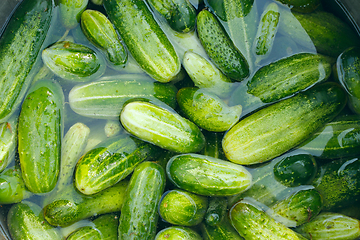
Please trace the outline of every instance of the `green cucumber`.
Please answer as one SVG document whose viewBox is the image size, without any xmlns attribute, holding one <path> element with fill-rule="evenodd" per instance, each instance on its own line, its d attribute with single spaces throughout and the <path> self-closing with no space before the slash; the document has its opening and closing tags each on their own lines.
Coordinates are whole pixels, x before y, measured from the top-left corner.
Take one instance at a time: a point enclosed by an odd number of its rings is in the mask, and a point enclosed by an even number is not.
<svg viewBox="0 0 360 240">
<path fill-rule="evenodd" d="M 345 240 L 354 240 L 360 238 L 360 220 L 346 216 L 342 214 L 329 212 L 321 213 L 311 221 L 302 225 L 295 229 L 296 231 L 300 233 L 307 238 L 314 240 L 328 239 Z"/>
<path fill-rule="evenodd" d="M 63 123 L 64 95 L 61 87 L 57 82 L 50 80 L 43 80 L 36 82 L 29 91 L 23 103 L 19 117 L 18 128 L 18 150 L 22 174 L 25 184 L 29 190 L 35 193 L 43 193 L 51 191 L 55 186 L 57 182 L 60 169 L 61 144 L 63 133 Z"/>
<path fill-rule="evenodd" d="M 59 226 L 63 227 L 68 226 L 80 220 L 102 214 L 120 211 L 124 202 L 125 192 L 128 185 L 128 181 L 124 180 L 115 185 L 96 194 L 89 196 L 78 193 L 72 185 L 68 186 L 57 198 L 58 199 L 46 205 L 43 209 L 45 218 L 47 222 L 54 226 Z"/>
<path fill-rule="evenodd" d="M 205 50 L 209 56 L 211 60 L 226 76 L 232 79 L 240 81 L 244 79 L 249 76 L 249 64 L 240 51 L 236 48 L 234 44 L 225 31 L 220 23 L 212 13 L 205 9 L 197 15 L 197 31 L 201 42 Z"/>
<path fill-rule="evenodd" d="M 105 125 L 104 128 L 105 135 L 109 138 L 110 137 L 116 136 L 118 135 L 124 130 L 119 121 L 113 120 L 107 120 Z"/>
<path fill-rule="evenodd" d="M 293 11 L 304 13 L 308 13 L 313 11 L 317 9 L 321 4 L 321 0 L 275 0 L 282 3 L 286 5 Z"/>
<path fill-rule="evenodd" d="M 247 83 L 247 92 L 255 97 L 259 98 L 264 103 L 270 103 L 295 94 L 296 93 L 304 90 L 320 82 L 322 82 L 328 79 L 331 73 L 331 63 L 327 57 L 318 54 L 304 53 L 300 53 L 279 60 L 260 68 Z"/>
<path fill-rule="evenodd" d="M 322 209 L 322 197 L 318 191 L 313 188 L 308 189 L 304 189 L 294 193 L 285 199 L 278 202 L 270 207 L 270 208 L 265 212 L 277 221 L 283 224 L 288 227 L 296 227 L 310 221 L 314 217 L 318 215 Z"/>
<path fill-rule="evenodd" d="M 282 224 L 276 221 L 264 212 L 251 204 L 246 202 L 240 201 L 233 206 L 230 210 L 229 214 L 231 223 L 241 236 L 247 239 L 276 239 L 301 240 L 306 239 L 299 234 Z"/>
<path fill-rule="evenodd" d="M 151 0 L 147 0 L 150 6 L 162 15 L 166 20 L 172 29 L 178 32 L 186 33 L 194 30 L 195 26 L 196 15 L 196 11 L 194 7 L 190 4 L 189 0 Z"/>
<path fill-rule="evenodd" d="M 333 119 L 342 110 L 346 103 L 346 96 L 341 87 L 334 83 L 325 83 L 314 87 L 291 98 L 279 102 L 262 109 L 255 113 L 243 119 L 228 131 L 224 137 L 222 145 L 226 156 L 230 161 L 240 164 L 254 164 L 264 162 L 282 154 L 304 141 L 307 137 L 315 132 L 327 122 Z"/>
<path fill-rule="evenodd" d="M 200 151 L 205 146 L 205 139 L 199 128 L 192 122 L 182 117 L 174 111 L 169 109 L 166 109 L 152 103 L 143 101 L 135 101 L 127 104 L 123 109 L 120 115 L 120 120 L 123 126 L 128 132 L 145 141 L 147 141 L 167 150 L 173 151 L 181 153 L 196 152 Z"/>
<path fill-rule="evenodd" d="M 325 124 L 323 128 L 320 129 L 304 142 L 300 145 L 297 148 L 305 151 L 313 155 L 322 159 L 334 159 L 344 157 L 353 157 L 357 156 L 360 152 L 359 146 L 360 142 L 359 136 L 360 128 L 360 117 L 357 115 L 352 115 L 348 116 L 342 116 L 337 118 L 331 122 Z"/>
<path fill-rule="evenodd" d="M 159 206 L 159 213 L 161 218 L 165 221 L 169 223 L 174 225 L 187 226 L 194 226 L 202 222 L 205 216 L 208 206 L 208 200 L 206 197 L 198 195 L 179 189 L 175 189 L 164 193 L 160 201 Z"/>
<path fill-rule="evenodd" d="M 166 178 L 164 170 L 161 166 L 153 162 L 143 162 L 135 169 L 128 186 L 124 203 L 121 209 L 121 213 L 119 222 L 118 233 L 119 234 L 118 239 L 154 239 L 158 220 L 158 205 L 164 190 Z"/>
<path fill-rule="evenodd" d="M 205 217 L 205 222 L 206 224 L 214 227 L 215 226 L 220 224 L 227 215 L 227 200 L 226 198 L 218 197 L 213 197 L 209 199 L 209 206 L 207 210 L 204 219 Z"/>
<path fill-rule="evenodd" d="M 204 0 L 206 7 L 208 7 L 210 11 L 214 13 L 215 16 L 219 18 L 219 19 L 223 21 L 227 21 L 227 18 L 225 9 L 224 4 L 225 1 L 213 0 Z"/>
<path fill-rule="evenodd" d="M 99 48 L 103 50 L 106 54 L 107 59 L 111 64 L 109 65 L 116 69 L 125 67 L 128 58 L 128 54 L 125 48 L 119 38 L 112 24 L 103 13 L 99 12 L 99 11 L 87 9 L 81 15 L 81 28 L 84 34 L 90 42 Z"/>
<path fill-rule="evenodd" d="M 221 144 L 222 139 L 224 135 L 224 133 L 219 133 L 213 132 L 203 131 L 204 137 L 205 135 L 206 142 L 205 146 L 200 153 L 200 154 L 216 158 L 224 160 L 226 160 Z"/>
<path fill-rule="evenodd" d="M 14 160 L 15 156 L 15 152 L 17 141 L 17 118 L 18 117 L 14 116 L 6 122 L 0 123 L 0 173 Z"/>
<path fill-rule="evenodd" d="M 32 0 L 26 0 L 21 2 L 9 21 L 0 38 L 0 96 L 0 118 L 3 122 L 13 113 L 17 110 L 32 80 L 30 71 L 33 67 L 36 60 L 40 53 L 52 20 L 53 12 L 53 1 L 49 0 L 34 1 Z"/>
<path fill-rule="evenodd" d="M 174 183 L 174 185 L 180 188 L 196 194 L 208 196 L 227 196 L 237 194 L 246 191 L 252 185 L 252 176 L 243 166 L 226 161 L 207 156 L 197 154 L 193 154 L 183 154 L 172 157 L 167 164 L 166 170 L 168 178 Z"/>
<path fill-rule="evenodd" d="M 182 239 L 191 240 L 202 240 L 202 237 L 194 230 L 190 228 L 181 226 L 172 226 L 161 230 L 162 231 L 159 231 L 155 237 L 155 240 L 178 240 Z"/>
<path fill-rule="evenodd" d="M 227 217 L 217 225 L 215 226 L 211 226 L 205 223 L 204 222 L 200 224 L 200 227 L 202 234 L 204 240 L 243 240 L 243 239 L 238 233 L 228 220 L 228 216 L 226 216 Z"/>
<path fill-rule="evenodd" d="M 125 74 L 123 75 L 117 75 L 110 77 L 104 77 L 99 80 L 94 82 L 76 86 L 72 88 L 69 94 L 69 101 L 71 109 L 76 113 L 83 116 L 94 118 L 109 119 L 118 120 L 118 118 L 125 102 L 133 98 L 142 98 L 151 100 L 158 99 L 173 108 L 176 106 L 176 94 L 177 90 L 172 84 L 162 84 L 154 81 L 148 76 L 141 74 Z"/>
<path fill-rule="evenodd" d="M 225 132 L 238 122 L 242 112 L 242 106 L 240 105 L 230 107 L 221 99 L 216 95 L 207 91 L 206 89 L 199 89 L 195 87 L 186 87 L 188 88 L 183 88 L 178 91 L 177 96 L 178 105 L 186 117 L 193 122 L 199 127 L 208 131 L 219 132 Z"/>
<path fill-rule="evenodd" d="M 59 240 L 63 239 L 63 238 L 58 230 L 47 223 L 44 218 L 41 211 L 41 207 L 31 202 L 27 201 L 23 201 L 20 203 L 14 204 L 10 209 L 7 216 L 7 223 L 9 230 L 11 236 L 13 240 L 19 240 L 28 239 L 35 240 L 48 239 Z"/>
<path fill-rule="evenodd" d="M 84 45 L 75 43 L 68 41 L 61 41 L 57 42 L 43 50 L 42 55 L 42 59 L 45 65 L 55 74 L 60 77 L 69 80 L 77 82 L 82 82 L 95 80 L 103 74 L 104 74 L 106 65 L 105 66 L 105 61 L 101 54 L 88 47 Z"/>
<path fill-rule="evenodd" d="M 76 166 L 74 174 L 74 183 L 77 189 L 83 194 L 90 195 L 101 191 L 115 184 L 125 178 L 132 173 L 136 166 L 140 164 L 143 161 L 155 158 L 159 154 L 159 149 L 153 145 L 131 137 L 125 134 L 123 135 L 113 137 L 101 143 L 81 157 Z"/>
<path fill-rule="evenodd" d="M 71 29 L 76 27 L 80 21 L 81 15 L 82 13 L 86 8 L 88 4 L 88 0 L 59 0 L 59 4 L 60 20 L 63 25 L 66 29 Z"/>
<path fill-rule="evenodd" d="M 118 31 L 132 56 L 147 73 L 155 79 L 161 82 L 168 82 L 174 79 L 180 71 L 181 66 L 179 58 L 173 47 L 167 37 L 157 23 L 146 5 L 144 1 L 136 0 L 106 0 L 103 5 L 110 20 Z"/>
</svg>

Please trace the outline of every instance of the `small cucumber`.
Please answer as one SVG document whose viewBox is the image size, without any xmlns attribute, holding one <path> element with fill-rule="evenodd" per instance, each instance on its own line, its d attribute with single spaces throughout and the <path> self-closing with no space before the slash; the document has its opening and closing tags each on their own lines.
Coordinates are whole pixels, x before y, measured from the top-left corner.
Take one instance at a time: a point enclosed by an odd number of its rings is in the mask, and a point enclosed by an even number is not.
<svg viewBox="0 0 360 240">
<path fill-rule="evenodd" d="M 329 212 L 322 212 L 311 221 L 302 225 L 295 229 L 296 231 L 300 233 L 307 238 L 314 240 L 328 239 L 345 240 L 354 240 L 360 238 L 360 220 L 346 216 L 342 214 Z"/>
<path fill-rule="evenodd" d="M 220 23 L 213 14 L 208 11 L 209 10 L 203 9 L 197 16 L 197 31 L 201 42 L 205 50 L 209 56 L 211 60 L 226 76 L 232 79 L 240 81 L 244 79 L 249 76 L 249 65 L 247 61 L 239 50 L 235 46 L 223 28 Z"/>
<path fill-rule="evenodd" d="M 64 95 L 61 87 L 57 82 L 50 80 L 42 80 L 37 82 L 29 91 L 23 103 L 19 117 L 18 128 L 18 148 L 20 163 L 22 174 L 25 184 L 29 190 L 35 193 L 43 193 L 51 191 L 55 186 L 57 182 L 60 169 L 61 144 L 63 133 L 63 123 Z"/>
<path fill-rule="evenodd" d="M 191 240 L 202 240 L 203 238 L 194 230 L 190 228 L 181 226 L 172 226 L 161 230 L 162 231 L 159 231 L 155 237 L 155 240 L 178 240 L 182 239 Z"/>
<path fill-rule="evenodd" d="M 242 237 L 246 239 L 265 239 L 302 240 L 307 239 L 289 228 L 282 224 L 276 221 L 264 212 L 249 203 L 242 201 L 240 201 L 233 206 L 230 210 L 229 214 L 231 223 Z"/>
<path fill-rule="evenodd" d="M 307 137 L 315 132 L 327 122 L 333 119 L 344 107 L 346 103 L 346 97 L 345 93 L 340 86 L 334 83 L 325 83 L 314 87 L 291 98 L 281 101 L 262 109 L 251 115 L 243 119 L 233 127 L 225 134 L 222 145 L 226 156 L 230 161 L 240 164 L 254 164 L 264 162 L 282 154 L 304 141 Z"/>
<path fill-rule="evenodd" d="M 59 0 L 59 4 L 60 18 L 61 22 L 66 29 L 72 29 L 76 27 L 80 21 L 81 15 L 82 13 L 86 8 L 88 4 L 88 0 Z"/>
<path fill-rule="evenodd" d="M 120 122 L 115 120 L 107 120 L 105 125 L 104 128 L 105 135 L 109 138 L 110 137 L 116 136 L 120 134 L 123 130 L 123 127 L 122 127 Z"/>
<path fill-rule="evenodd" d="M 177 100 L 180 108 L 186 117 L 193 122 L 198 126 L 208 131 L 219 132 L 224 132 L 228 130 L 237 123 L 241 115 L 242 111 L 242 106 L 240 105 L 229 107 L 224 101 L 214 94 L 209 92 L 205 89 L 199 89 L 195 87 L 187 87 L 179 90 L 177 94 Z"/>
<path fill-rule="evenodd" d="M 161 218 L 167 222 L 174 225 L 187 226 L 194 226 L 202 222 L 205 216 L 208 206 L 208 200 L 206 197 L 198 195 L 179 189 L 171 190 L 163 194 L 159 204 L 159 213 Z"/>
<path fill-rule="evenodd" d="M 120 120 L 123 126 L 128 132 L 145 141 L 147 141 L 167 150 L 169 150 L 181 153 L 196 152 L 200 151 L 205 146 L 205 139 L 199 128 L 192 122 L 182 117 L 174 111 L 163 108 L 149 102 L 141 101 L 136 101 L 126 104 L 120 115 Z"/>
<path fill-rule="evenodd" d="M 101 76 L 105 71 L 105 61 L 101 54 L 97 53 L 92 49 L 84 45 L 75 43 L 68 41 L 60 41 L 62 42 L 57 42 L 43 50 L 42 54 L 42 58 L 45 65 L 53 72 L 58 76 L 65 79 L 77 82 L 82 82 L 94 80 Z"/>
<path fill-rule="evenodd" d="M 243 239 L 238 233 L 228 220 L 228 216 L 226 216 L 227 217 L 217 225 L 215 226 L 211 226 L 205 223 L 204 222 L 200 224 L 200 227 L 202 234 L 204 240 L 243 240 Z"/>
<path fill-rule="evenodd" d="M 147 0 L 150 6 L 162 15 L 166 20 L 172 29 L 178 32 L 186 33 L 194 30 L 195 26 L 196 16 L 196 11 L 195 9 L 188 0 Z"/>
<path fill-rule="evenodd" d="M 14 204 L 10 209 L 7 216 L 7 223 L 9 230 L 11 236 L 13 240 L 21 240 L 26 239 L 37 240 L 50 239 L 55 240 L 59 239 L 59 240 L 63 239 L 63 238 L 58 230 L 47 223 L 44 218 L 41 211 L 42 211 L 41 207 L 31 202 L 27 201 L 23 201 L 20 203 Z"/>
<path fill-rule="evenodd" d="M 101 143 L 81 157 L 76 166 L 74 177 L 74 183 L 77 189 L 83 194 L 90 195 L 101 191 L 115 184 L 125 178 L 132 173 L 136 166 L 140 164 L 143 161 L 153 159 L 158 155 L 159 149 L 153 145 L 134 138 L 124 134 L 122 135 L 113 137 Z"/>
<path fill-rule="evenodd" d="M 14 160 L 15 156 L 15 151 L 17 143 L 17 117 L 13 116 L 6 122 L 0 123 L 0 173 Z"/>
<path fill-rule="evenodd" d="M 227 196 L 237 194 L 246 191 L 252 185 L 252 176 L 243 166 L 226 161 L 207 156 L 197 154 L 193 154 L 183 154 L 172 157 L 167 164 L 166 170 L 168 178 L 178 187 L 180 188 L 196 194 L 208 196 Z"/>
<path fill-rule="evenodd" d="M 209 199 L 209 205 L 204 218 L 205 218 L 205 222 L 206 224 L 214 227 L 215 226 L 220 224 L 223 220 L 223 219 L 227 217 L 227 200 L 226 198 L 218 197 L 213 197 Z"/>
<path fill-rule="evenodd" d="M 176 108 L 176 95 L 177 89 L 171 84 L 162 84 L 154 81 L 148 76 L 141 74 L 126 74 L 122 75 L 117 75 L 110 77 L 104 77 L 97 81 L 76 86 L 72 88 L 69 94 L 69 101 L 71 109 L 76 113 L 86 117 L 118 120 L 118 118 L 125 102 L 133 98 L 139 98 L 151 100 L 158 99 L 173 108 Z"/>
<path fill-rule="evenodd" d="M 47 222 L 54 226 L 59 226 L 63 227 L 68 226 L 80 220 L 102 214 L 120 211 L 124 202 L 125 192 L 129 181 L 123 180 L 117 184 L 99 193 L 89 196 L 78 193 L 72 185 L 68 186 L 61 195 L 57 196 L 58 199 L 47 205 L 43 209 L 45 218 Z"/>
<path fill-rule="evenodd" d="M 86 9 L 81 15 L 81 28 L 83 32 L 87 39 L 97 47 L 103 50 L 106 54 L 107 59 L 111 64 L 109 65 L 116 69 L 125 67 L 128 57 L 127 51 L 121 42 L 112 24 L 104 14 L 98 11 L 94 10 Z"/>
<path fill-rule="evenodd" d="M 118 31 L 129 51 L 134 58 L 144 70 L 155 79 L 161 82 L 168 82 L 174 79 L 179 72 L 180 72 L 181 64 L 178 56 L 169 40 L 157 23 L 152 14 L 146 5 L 145 1 L 135 0 L 106 0 L 103 5 L 110 20 Z"/>
<path fill-rule="evenodd" d="M 154 239 L 158 220 L 158 205 L 164 190 L 166 178 L 164 169 L 159 165 L 153 162 L 143 162 L 135 169 L 128 186 L 124 203 L 121 209 L 121 212 L 118 229 L 118 239 L 144 239 L 142 240 Z"/>
</svg>

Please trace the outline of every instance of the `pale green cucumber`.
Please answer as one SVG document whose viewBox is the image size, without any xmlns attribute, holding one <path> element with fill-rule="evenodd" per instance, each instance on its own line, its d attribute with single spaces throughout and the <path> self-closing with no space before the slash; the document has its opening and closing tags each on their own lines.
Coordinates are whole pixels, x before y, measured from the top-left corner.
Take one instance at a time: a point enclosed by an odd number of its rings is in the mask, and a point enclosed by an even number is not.
<svg viewBox="0 0 360 240">
<path fill-rule="evenodd" d="M 203 238 L 194 230 L 190 228 L 181 226 L 171 226 L 166 228 L 159 231 L 155 237 L 155 240 L 202 240 Z"/>
<path fill-rule="evenodd" d="M 105 135 L 108 137 L 112 137 L 118 135 L 123 131 L 123 127 L 121 125 L 119 121 L 111 120 L 107 120 L 107 121 L 104 127 Z"/>
<path fill-rule="evenodd" d="M 129 51 L 142 68 L 151 76 L 155 79 L 161 82 L 168 82 L 174 79 L 179 72 L 181 67 L 180 60 L 173 46 L 156 21 L 144 1 L 134 0 L 108 0 L 104 2 L 104 7 L 110 20 L 118 31 Z"/>
<path fill-rule="evenodd" d="M 71 29 L 76 27 L 80 21 L 81 15 L 82 13 L 86 8 L 88 4 L 88 0 L 59 0 L 58 5 L 59 3 L 60 20 L 63 25 L 66 29 Z"/>
<path fill-rule="evenodd" d="M 17 118 L 18 117 L 14 116 L 8 121 L 0 124 L 0 173 L 14 160 L 15 156 L 15 151 L 17 143 Z"/>
<path fill-rule="evenodd" d="M 199 128 L 192 122 L 182 117 L 173 110 L 166 109 L 149 102 L 141 101 L 136 101 L 126 104 L 120 115 L 120 120 L 123 126 L 128 132 L 145 141 L 147 141 L 167 150 L 169 150 L 181 153 L 196 152 L 200 151 L 205 146 L 205 139 Z"/>
</svg>

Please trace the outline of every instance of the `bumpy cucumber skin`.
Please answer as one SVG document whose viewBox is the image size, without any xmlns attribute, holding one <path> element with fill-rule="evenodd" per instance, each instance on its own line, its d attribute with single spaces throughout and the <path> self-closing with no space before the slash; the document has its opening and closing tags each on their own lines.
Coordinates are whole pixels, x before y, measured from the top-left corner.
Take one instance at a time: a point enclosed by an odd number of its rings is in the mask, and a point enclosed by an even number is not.
<svg viewBox="0 0 360 240">
<path fill-rule="evenodd" d="M 70 29 L 72 29 L 76 27 L 80 21 L 80 18 L 82 13 L 86 8 L 88 4 L 88 0 L 59 0 L 59 4 L 60 18 L 61 22 L 65 28 Z"/>
<path fill-rule="evenodd" d="M 91 150 L 81 157 L 76 166 L 74 177 L 74 182 L 77 189 L 84 194 L 89 195 L 96 193 L 115 184 L 128 176 L 135 168 L 138 165 L 143 161 L 155 158 L 159 153 L 159 149 L 153 145 L 133 138 L 128 135 L 121 135 L 112 138 L 98 145 L 95 149 Z"/>
<path fill-rule="evenodd" d="M 93 118 L 118 120 L 119 116 L 124 104 L 129 100 L 133 98 L 139 98 L 151 100 L 158 99 L 173 108 L 176 108 L 176 95 L 177 89 L 171 84 L 164 84 L 155 82 L 145 75 L 141 74 L 130 74 L 106 78 L 102 78 L 101 80 L 73 87 L 69 94 L 69 102 L 72 110 L 80 115 Z"/>
<path fill-rule="evenodd" d="M 0 39 L 0 82 L 0 119 L 4 120 L 17 110 L 33 78 L 28 76 L 40 52 L 50 26 L 52 18 L 53 5 L 51 0 L 44 0 L 40 1 L 26 0 L 21 3 L 11 18 Z"/>
<path fill-rule="evenodd" d="M 27 201 L 23 201 L 12 206 L 7 216 L 7 223 L 9 230 L 11 236 L 13 240 L 18 240 L 29 239 L 33 240 L 50 239 L 59 240 L 63 239 L 63 238 L 59 231 L 55 228 L 51 226 L 45 221 L 43 216 L 41 212 L 41 207 L 31 202 Z"/>
<path fill-rule="evenodd" d="M 153 162 L 142 162 L 135 170 L 130 180 L 129 185 L 126 191 L 126 196 L 121 212 L 118 230 L 118 239 L 142 239 L 146 240 L 154 239 L 156 232 L 156 228 L 159 216 L 158 211 L 158 205 L 164 190 L 166 178 L 164 169 L 159 165 Z"/>
<path fill-rule="evenodd" d="M 327 80 L 331 73 L 331 64 L 327 57 L 318 54 L 304 53 L 299 53 L 286 58 L 281 59 L 275 62 L 269 64 L 257 70 L 253 77 L 247 82 L 247 93 L 259 98 L 264 103 L 270 103 L 292 95 L 300 91 L 307 89 L 317 83 Z"/>
<path fill-rule="evenodd" d="M 203 222 L 200 225 L 201 232 L 204 240 L 220 240 L 218 239 L 225 240 L 243 240 L 243 239 L 234 228 L 229 221 L 228 216 L 226 216 L 226 218 L 217 225 L 215 226 L 211 226 Z"/>
<path fill-rule="evenodd" d="M 141 139 L 147 141 L 167 150 L 174 151 L 180 153 L 198 152 L 205 146 L 205 139 L 199 128 L 192 122 L 182 117 L 172 110 L 163 108 L 149 102 L 139 101 L 135 101 L 127 104 L 123 109 L 120 115 L 120 120 L 123 126 L 128 132 Z"/>
<path fill-rule="evenodd" d="M 209 10 L 203 9 L 197 16 L 197 30 L 199 38 L 205 50 L 210 58 L 219 69 L 227 76 L 232 79 L 240 81 L 244 79 L 249 76 L 249 65 L 247 61 L 239 50 L 235 46 L 219 22 L 213 14 L 208 11 Z"/>
<path fill-rule="evenodd" d="M 346 97 L 345 93 L 340 86 L 334 83 L 325 83 L 314 87 L 291 98 L 279 102 L 262 109 L 255 113 L 243 119 L 228 131 L 224 137 L 222 145 L 226 156 L 230 161 L 240 164 L 250 165 L 267 161 L 284 153 L 304 141 L 307 137 L 315 132 L 327 122 L 332 120 L 344 107 L 346 103 Z"/>
<path fill-rule="evenodd" d="M 225 198 L 218 197 L 214 197 L 209 199 L 209 206 L 207 210 L 204 219 L 205 217 L 205 223 L 208 225 L 212 226 L 216 226 L 220 224 L 227 215 L 227 199 Z"/>
<path fill-rule="evenodd" d="M 208 207 L 208 200 L 206 197 L 198 195 L 183 190 L 177 189 L 179 190 L 171 190 L 163 194 L 163 195 L 159 204 L 159 213 L 162 219 L 174 225 L 187 226 L 194 226 L 200 223 L 204 218 L 206 211 Z"/>
<path fill-rule="evenodd" d="M 168 82 L 175 78 L 180 71 L 181 66 L 179 57 L 168 39 L 153 17 L 145 2 L 141 0 L 106 0 L 103 5 L 110 20 L 118 31 L 132 56 L 147 73 L 155 79 L 161 82 Z"/>
<path fill-rule="evenodd" d="M 252 182 L 252 177 L 248 170 L 241 166 L 230 162 L 202 155 L 189 153 L 191 154 L 183 154 L 172 157 L 167 164 L 166 170 L 168 178 L 178 187 L 194 193 L 196 194 L 208 196 L 228 196 L 243 192 L 251 186 Z"/>
<path fill-rule="evenodd" d="M 235 228 L 241 236 L 247 239 L 274 239 L 301 240 L 306 239 L 289 228 L 273 219 L 263 211 L 258 209 L 254 206 L 248 203 L 244 202 L 238 202 L 231 208 L 229 214 L 231 223 Z"/>
<path fill-rule="evenodd" d="M 124 67 L 127 61 L 128 57 L 127 51 L 122 44 L 112 24 L 105 15 L 98 11 L 88 9 L 83 12 L 81 16 L 81 28 L 84 34 L 87 38 L 92 43 L 99 48 L 105 51 L 108 60 L 115 66 L 120 68 Z"/>
<path fill-rule="evenodd" d="M 61 87 L 57 82 L 50 80 L 43 80 L 36 83 L 29 91 L 23 103 L 19 117 L 18 130 L 18 150 L 22 174 L 25 184 L 29 190 L 35 193 L 43 193 L 51 191 L 55 186 L 57 182 L 60 169 L 61 141 L 63 134 L 63 121 L 64 95 Z"/>
<path fill-rule="evenodd" d="M 159 231 L 155 237 L 155 240 L 179 240 L 183 239 L 190 240 L 202 240 L 202 237 L 194 230 L 190 228 L 181 226 L 172 226 L 161 230 L 162 231 Z"/>
<path fill-rule="evenodd" d="M 15 156 L 15 151 L 17 143 L 17 119 L 14 115 L 9 121 L 1 123 L 0 126 L 0 173 L 14 160 Z"/>
</svg>

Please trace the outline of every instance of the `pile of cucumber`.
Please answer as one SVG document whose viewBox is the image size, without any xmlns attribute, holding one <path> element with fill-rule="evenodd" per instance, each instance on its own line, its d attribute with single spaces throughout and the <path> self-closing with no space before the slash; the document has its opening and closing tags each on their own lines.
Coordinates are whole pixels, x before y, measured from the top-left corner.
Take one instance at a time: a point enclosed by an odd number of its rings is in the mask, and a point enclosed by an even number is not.
<svg viewBox="0 0 360 240">
<path fill-rule="evenodd" d="M 354 240 L 360 238 L 360 38 L 348 24 L 328 11 L 319 0 L 36 0 L 22 0 L 1 32 L 0 43 L 0 204 L 6 217 L 8 231 L 12 239 L 158 239 L 218 240 L 227 239 L 321 239 Z"/>
</svg>

